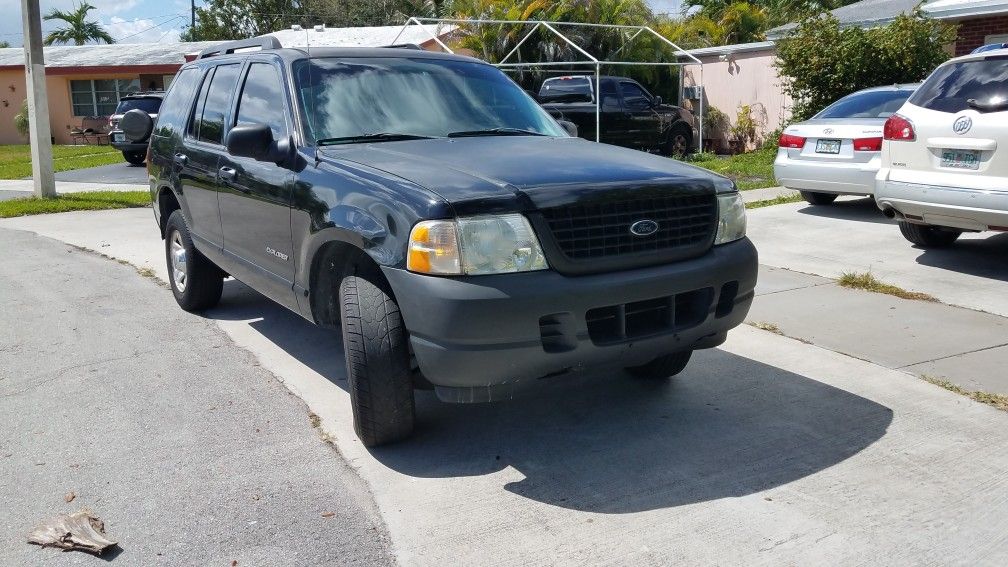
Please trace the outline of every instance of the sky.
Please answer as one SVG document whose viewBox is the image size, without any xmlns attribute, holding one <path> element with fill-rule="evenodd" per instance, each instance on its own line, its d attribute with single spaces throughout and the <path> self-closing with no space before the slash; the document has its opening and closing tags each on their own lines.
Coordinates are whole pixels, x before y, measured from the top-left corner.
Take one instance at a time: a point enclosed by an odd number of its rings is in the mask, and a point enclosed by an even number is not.
<svg viewBox="0 0 1008 567">
<path fill-rule="evenodd" d="M 180 33 L 190 24 L 190 0 L 87 0 L 97 8 L 89 13 L 90 19 L 98 21 L 109 34 L 119 43 L 161 43 L 178 41 Z M 7 41 L 12 46 L 22 46 L 21 0 L 0 0 L 0 12 L 18 15 L 18 19 L 6 18 L 0 19 L 0 41 Z M 655 12 L 678 14 L 681 0 L 647 0 Z M 78 2 L 74 0 L 40 0 L 43 15 L 54 9 L 71 11 Z M 61 25 L 57 22 L 42 21 L 43 34 Z M 202 6 L 205 0 L 197 0 L 197 6 Z"/>
</svg>

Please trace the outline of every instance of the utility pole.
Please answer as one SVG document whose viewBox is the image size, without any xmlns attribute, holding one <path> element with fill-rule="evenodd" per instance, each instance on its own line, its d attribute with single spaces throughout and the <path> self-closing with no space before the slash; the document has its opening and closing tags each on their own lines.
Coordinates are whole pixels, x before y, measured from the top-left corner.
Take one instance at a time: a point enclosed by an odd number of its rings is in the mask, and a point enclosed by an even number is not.
<svg viewBox="0 0 1008 567">
<path fill-rule="evenodd" d="M 56 197 L 52 152 L 51 132 L 46 87 L 45 69 L 41 30 L 41 22 L 39 0 L 21 0 L 24 34 L 25 65 L 30 144 L 34 193 L 39 197 Z"/>
<path fill-rule="evenodd" d="M 190 30 L 194 29 L 195 27 L 195 0 L 191 0 L 191 26 Z M 191 30 L 190 33 L 192 33 Z"/>
</svg>

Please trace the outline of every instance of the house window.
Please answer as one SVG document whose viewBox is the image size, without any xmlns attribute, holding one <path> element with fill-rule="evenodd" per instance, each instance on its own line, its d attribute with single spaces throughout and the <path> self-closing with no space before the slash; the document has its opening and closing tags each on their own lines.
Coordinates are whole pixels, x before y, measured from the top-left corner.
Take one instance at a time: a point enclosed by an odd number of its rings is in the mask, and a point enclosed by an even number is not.
<svg viewBox="0 0 1008 567">
<path fill-rule="evenodd" d="M 140 79 L 101 79 L 97 80 L 70 80 L 70 87 L 73 116 L 107 116 L 113 114 L 121 97 L 136 92 L 140 90 Z"/>
</svg>

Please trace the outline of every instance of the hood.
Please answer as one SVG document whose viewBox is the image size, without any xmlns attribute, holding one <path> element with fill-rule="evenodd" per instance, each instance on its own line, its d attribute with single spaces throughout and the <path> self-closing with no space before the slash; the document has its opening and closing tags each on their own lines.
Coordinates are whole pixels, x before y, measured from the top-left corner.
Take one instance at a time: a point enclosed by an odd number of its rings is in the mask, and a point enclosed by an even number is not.
<svg viewBox="0 0 1008 567">
<path fill-rule="evenodd" d="M 418 140 L 324 147 L 319 149 L 320 157 L 328 160 L 353 162 L 377 169 L 420 185 L 436 193 L 454 206 L 457 215 L 526 210 L 601 199 L 634 198 L 627 194 L 645 191 L 675 192 L 682 194 L 710 194 L 731 187 L 730 181 L 704 169 L 656 155 L 576 138 L 556 138 L 529 136 L 496 136 L 490 137 Z"/>
</svg>

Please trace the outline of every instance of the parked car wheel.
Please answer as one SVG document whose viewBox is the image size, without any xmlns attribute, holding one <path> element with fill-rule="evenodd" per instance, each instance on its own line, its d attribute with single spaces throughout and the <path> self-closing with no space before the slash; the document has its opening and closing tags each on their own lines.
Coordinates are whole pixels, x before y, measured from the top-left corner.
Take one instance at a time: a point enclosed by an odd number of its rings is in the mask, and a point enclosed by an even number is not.
<svg viewBox="0 0 1008 567">
<path fill-rule="evenodd" d="M 900 221 L 898 224 L 902 234 L 908 241 L 919 246 L 927 248 L 934 248 L 948 246 L 955 242 L 961 234 L 961 231 L 946 228 L 927 225 L 914 224 L 906 221 Z"/>
<path fill-rule="evenodd" d="M 351 275 L 343 278 L 339 290 L 342 313 L 341 323 L 355 433 L 365 446 L 372 447 L 404 439 L 413 432 L 415 413 L 412 373 L 407 335 L 398 305 L 387 291 L 373 281 L 379 279 Z"/>
<path fill-rule="evenodd" d="M 679 374 L 687 365 L 691 357 L 693 350 L 663 355 L 643 365 L 631 367 L 627 367 L 626 371 L 633 376 L 641 378 L 656 379 L 668 378 Z"/>
<path fill-rule="evenodd" d="M 175 298 L 180 307 L 187 311 L 196 312 L 211 308 L 220 301 L 223 287 L 223 274 L 218 267 L 195 248 L 181 210 L 175 210 L 170 216 L 166 225 L 165 251 L 170 284 Z"/>
<path fill-rule="evenodd" d="M 139 151 L 122 151 L 123 155 L 126 161 L 131 164 L 136 166 L 143 165 L 146 160 L 145 152 Z"/>
<path fill-rule="evenodd" d="M 836 194 L 806 191 L 800 191 L 800 194 L 805 201 L 813 205 L 828 205 L 833 203 L 839 195 Z"/>
<path fill-rule="evenodd" d="M 692 133 L 686 125 L 680 124 L 673 127 L 663 149 L 666 155 L 674 157 L 682 157 L 687 155 L 690 151 L 692 147 Z"/>
</svg>

